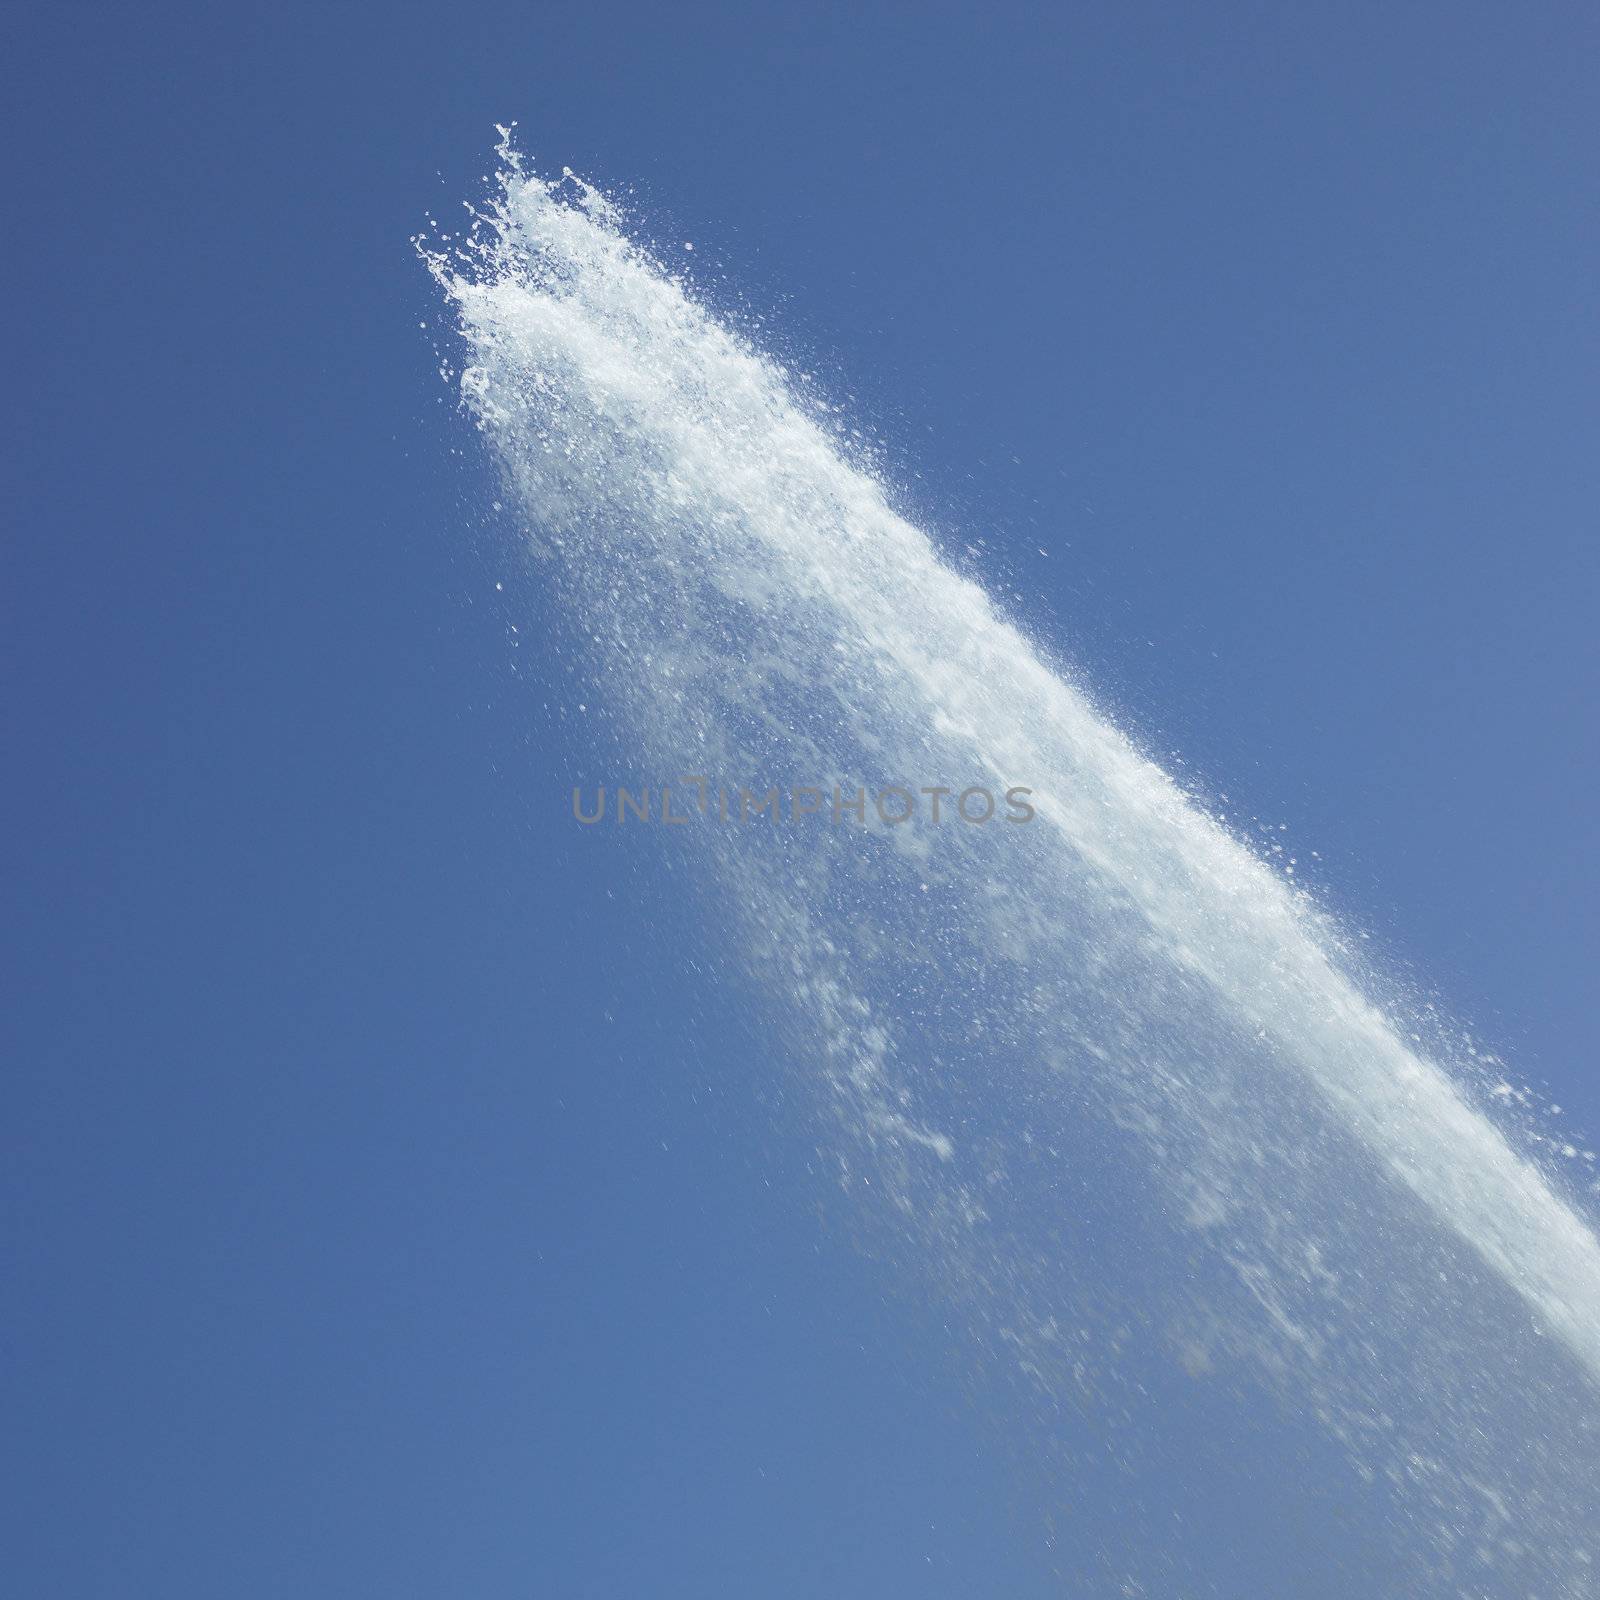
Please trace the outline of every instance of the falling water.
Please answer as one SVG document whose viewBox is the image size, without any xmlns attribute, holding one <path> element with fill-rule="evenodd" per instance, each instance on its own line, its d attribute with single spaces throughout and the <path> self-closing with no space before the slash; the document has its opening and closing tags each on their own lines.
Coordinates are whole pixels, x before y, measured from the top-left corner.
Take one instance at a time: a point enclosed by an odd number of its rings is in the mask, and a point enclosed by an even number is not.
<svg viewBox="0 0 1600 1600">
<path fill-rule="evenodd" d="M 560 623 L 583 654 L 596 705 L 659 807 L 663 782 L 687 825 L 658 828 L 661 850 L 688 857 L 729 918 L 791 1069 L 826 1111 L 828 1164 L 890 1252 L 959 1334 L 971 1366 L 998 1374 L 1047 1478 L 1118 1480 L 1061 1567 L 1087 1593 L 1219 1593 L 1248 1580 L 1298 1594 L 1592 1595 L 1600 1556 L 1600 1247 L 1580 1197 L 1593 1157 L 1570 1149 L 1570 1171 L 1495 1119 L 1500 1070 L 1446 1028 L 1409 1021 L 1329 917 L 1154 764 L 911 524 L 813 385 L 728 326 L 583 182 L 531 177 L 505 141 L 496 197 L 465 235 L 420 244 L 460 321 L 463 397 L 515 500 Z M 1342 1573 L 1309 1570 L 1238 1522 L 1236 1499 L 1307 1517 Z M 930 820 L 927 787 L 1031 790 L 1032 822 Z M 895 786 L 918 797 L 911 823 L 832 815 L 832 801 Z M 1255 1552 L 1231 1564 L 1150 1507 L 1203 1512 Z M 738 791 L 776 788 L 786 815 L 738 821 Z M 818 815 L 790 815 L 799 786 L 824 796 Z M 1238 1491 L 1207 1502 L 1208 1480 Z"/>
</svg>

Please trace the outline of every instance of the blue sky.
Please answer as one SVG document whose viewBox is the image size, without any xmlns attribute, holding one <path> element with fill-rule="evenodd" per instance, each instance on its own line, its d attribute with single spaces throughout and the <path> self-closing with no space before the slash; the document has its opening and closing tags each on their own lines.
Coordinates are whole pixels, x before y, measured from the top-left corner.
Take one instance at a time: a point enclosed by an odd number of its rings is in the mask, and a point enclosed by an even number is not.
<svg viewBox="0 0 1600 1600">
<path fill-rule="evenodd" d="M 1160 747 L 1321 857 L 1318 885 L 1590 1131 L 1600 1131 L 1593 1002 L 1596 413 L 1594 15 L 1582 6 L 729 7 L 14 9 L 5 27 L 12 185 L 4 673 L 8 749 L 3 1218 L 8 1282 L 4 1546 L 18 1592 L 69 1595 L 943 1595 L 1056 1593 L 1038 1497 L 961 1393 L 928 1308 L 887 1296 L 763 1108 L 761 1017 L 685 972 L 701 926 L 640 927 L 629 909 L 641 861 L 573 837 L 561 774 L 585 757 L 580 735 L 549 710 L 536 596 L 493 589 L 512 559 L 482 515 L 488 481 L 417 324 L 441 316 L 408 237 L 482 188 L 497 122 L 515 118 L 533 159 L 626 190 L 651 232 L 683 240 L 849 396 L 945 537 L 1022 590 L 1022 613 Z"/>
</svg>

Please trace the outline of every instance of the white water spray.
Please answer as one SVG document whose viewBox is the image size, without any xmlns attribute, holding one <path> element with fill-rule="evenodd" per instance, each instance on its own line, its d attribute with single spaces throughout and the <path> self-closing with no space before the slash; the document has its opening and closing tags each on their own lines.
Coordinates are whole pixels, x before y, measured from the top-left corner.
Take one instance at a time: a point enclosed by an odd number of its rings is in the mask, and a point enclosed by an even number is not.
<svg viewBox="0 0 1600 1600">
<path fill-rule="evenodd" d="M 1571 1193 L 1487 1115 L 1472 1080 L 1388 1015 L 1335 925 L 1176 786 L 905 520 L 799 377 L 731 331 L 625 230 L 613 205 L 579 181 L 540 182 L 503 145 L 500 197 L 465 239 L 423 252 L 457 310 L 469 353 L 460 388 L 522 508 L 565 627 L 604 676 L 615 737 L 659 783 L 688 773 L 742 785 L 1027 784 L 1040 814 L 1030 827 L 833 827 L 818 819 L 682 831 L 671 838 L 723 886 L 791 1054 L 810 1060 L 836 1114 L 838 1171 L 879 1203 L 906 1243 L 900 1255 L 965 1318 L 972 1348 L 1005 1357 L 1046 1395 L 1103 1417 L 1172 1381 L 1159 1409 L 1226 1373 L 1337 1440 L 1358 1481 L 1381 1483 L 1382 1571 L 1397 1593 L 1590 1595 L 1595 1578 L 1586 1533 L 1600 1507 L 1600 1243 Z M 1166 1583 L 1196 1558 L 1166 1554 Z"/>
</svg>

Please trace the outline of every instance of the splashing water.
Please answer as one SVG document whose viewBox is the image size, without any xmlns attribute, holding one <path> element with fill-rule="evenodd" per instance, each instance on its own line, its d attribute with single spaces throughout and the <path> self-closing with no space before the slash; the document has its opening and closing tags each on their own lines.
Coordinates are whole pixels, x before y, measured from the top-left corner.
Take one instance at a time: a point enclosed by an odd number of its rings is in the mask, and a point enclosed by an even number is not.
<svg viewBox="0 0 1600 1600">
<path fill-rule="evenodd" d="M 614 204 L 574 178 L 541 182 L 503 141 L 497 199 L 462 240 L 419 246 L 457 312 L 468 355 L 460 389 L 522 511 L 560 612 L 607 690 L 613 726 L 658 783 L 693 774 L 734 787 L 1028 786 L 1038 817 L 1029 825 L 791 819 L 658 830 L 719 889 L 787 1051 L 830 1107 L 832 1163 L 908 1270 L 961 1322 L 968 1357 L 1016 1375 L 1038 1402 L 1026 1430 L 1061 1460 L 1111 1462 L 1131 1488 L 1088 1534 L 1078 1578 L 1126 1594 L 1248 1578 L 1300 1594 L 1591 1595 L 1600 1531 L 1600 1242 L 1565 1181 L 1493 1120 L 1475 1072 L 1450 1061 L 1442 1029 L 1425 1047 L 1326 916 L 1177 787 L 905 520 L 802 380 L 722 323 L 626 229 Z M 1239 1518 L 1204 1498 L 1206 1481 L 1357 1529 L 1327 1543 L 1344 1573 L 1319 1578 L 1270 1547 L 1235 1566 L 1125 1509 L 1155 1502 Z"/>
</svg>

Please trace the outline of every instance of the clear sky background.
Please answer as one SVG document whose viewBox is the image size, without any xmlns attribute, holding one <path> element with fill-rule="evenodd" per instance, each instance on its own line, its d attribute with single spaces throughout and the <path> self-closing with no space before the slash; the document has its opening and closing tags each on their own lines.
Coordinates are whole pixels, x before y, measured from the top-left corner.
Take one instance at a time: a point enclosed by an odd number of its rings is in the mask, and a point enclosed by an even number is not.
<svg viewBox="0 0 1600 1600">
<path fill-rule="evenodd" d="M 639 926 L 632 893 L 648 863 L 574 835 L 562 786 L 582 736 L 548 709 L 536 590 L 493 587 L 516 557 L 480 517 L 487 477 L 434 369 L 439 310 L 407 238 L 481 189 L 498 120 L 516 119 L 533 159 L 625 189 L 653 233 L 686 240 L 858 405 L 947 537 L 1023 589 L 1023 614 L 1160 747 L 1321 858 L 1311 879 L 1593 1133 L 1600 1131 L 1594 979 L 1597 404 L 1597 13 L 1583 4 L 627 6 L 11 6 L 4 27 L 8 349 L 4 458 L 5 978 L 0 1134 L 5 1289 L 0 1540 L 9 1591 L 38 1596 L 953 1596 L 1054 1593 L 1037 1491 L 950 1377 L 925 1309 L 899 1304 L 812 1197 L 796 1150 L 763 1110 L 761 1027 L 684 967 L 715 930 Z"/>
</svg>

